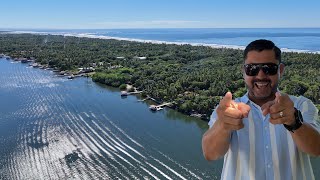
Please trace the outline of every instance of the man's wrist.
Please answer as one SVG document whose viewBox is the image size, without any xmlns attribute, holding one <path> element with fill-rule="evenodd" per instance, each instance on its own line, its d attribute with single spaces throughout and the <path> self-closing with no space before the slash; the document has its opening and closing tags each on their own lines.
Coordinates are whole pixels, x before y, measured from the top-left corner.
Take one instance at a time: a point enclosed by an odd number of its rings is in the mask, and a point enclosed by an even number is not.
<svg viewBox="0 0 320 180">
<path fill-rule="evenodd" d="M 295 114 L 296 108 L 292 107 L 292 109 L 290 115 L 288 117 L 289 121 L 285 123 L 284 124 L 284 125 L 289 126 L 294 126 L 296 123 Z"/>
<path fill-rule="evenodd" d="M 302 126 L 303 122 L 303 118 L 301 112 L 295 108 L 293 109 L 295 109 L 294 114 L 294 124 L 292 125 L 283 124 L 286 129 L 291 132 L 294 133 L 294 131 L 298 129 Z"/>
<path fill-rule="evenodd" d="M 227 129 L 223 121 L 219 120 L 217 120 L 217 130 L 222 133 L 225 134 L 229 134 L 233 131 L 228 129 Z"/>
</svg>

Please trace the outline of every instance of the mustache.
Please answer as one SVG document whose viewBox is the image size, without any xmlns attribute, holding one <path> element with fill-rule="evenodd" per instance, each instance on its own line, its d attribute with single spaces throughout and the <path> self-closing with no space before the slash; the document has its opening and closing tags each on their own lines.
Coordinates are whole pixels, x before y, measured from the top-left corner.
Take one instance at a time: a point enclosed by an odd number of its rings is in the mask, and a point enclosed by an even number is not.
<svg viewBox="0 0 320 180">
<path fill-rule="evenodd" d="M 258 82 L 271 82 L 271 80 L 269 79 L 256 79 L 252 81 L 253 83 Z"/>
</svg>

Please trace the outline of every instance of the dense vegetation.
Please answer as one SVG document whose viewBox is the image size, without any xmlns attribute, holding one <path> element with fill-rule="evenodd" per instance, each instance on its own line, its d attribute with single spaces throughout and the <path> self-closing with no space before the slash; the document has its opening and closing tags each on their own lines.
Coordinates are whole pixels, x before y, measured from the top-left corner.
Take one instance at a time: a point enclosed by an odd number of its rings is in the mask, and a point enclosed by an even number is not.
<svg viewBox="0 0 320 180">
<path fill-rule="evenodd" d="M 205 114 L 206 119 L 211 114 L 212 110 L 227 91 L 231 91 L 236 97 L 243 95 L 246 91 L 241 70 L 241 64 L 243 61 L 243 50 L 228 49 L 224 48 L 218 49 L 202 46 L 160 44 L 142 43 L 126 41 L 83 38 L 48 35 L 14 34 L 0 34 L 0 54 L 2 53 L 17 58 L 22 57 L 29 58 L 34 57 L 40 64 L 48 64 L 61 70 L 74 70 L 80 67 L 88 67 L 93 65 L 93 63 L 101 65 L 96 67 L 96 72 L 92 77 L 94 81 L 117 87 L 127 83 L 131 84 L 143 91 L 145 95 L 149 95 L 154 98 L 160 101 L 171 102 L 175 102 L 176 108 L 180 111 L 188 114 L 195 113 Z M 312 100 L 320 109 L 320 55 L 308 53 L 283 53 L 283 61 L 286 65 L 286 71 L 280 85 L 280 90 L 293 95 L 303 95 Z M 137 57 L 146 57 L 146 59 L 142 58 Z"/>
</svg>

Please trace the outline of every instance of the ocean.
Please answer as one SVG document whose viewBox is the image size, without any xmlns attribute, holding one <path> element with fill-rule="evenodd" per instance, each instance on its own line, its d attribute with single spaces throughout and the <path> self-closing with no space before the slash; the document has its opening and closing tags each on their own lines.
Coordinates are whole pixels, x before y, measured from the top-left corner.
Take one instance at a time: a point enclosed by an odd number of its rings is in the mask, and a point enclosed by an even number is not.
<svg viewBox="0 0 320 180">
<path fill-rule="evenodd" d="M 221 47 L 238 48 L 242 49 L 250 42 L 257 39 L 270 39 L 284 51 L 305 52 L 315 52 L 320 53 L 320 28 L 182 28 L 180 29 L 99 29 L 65 30 L 27 29 L 13 30 L 16 32 L 22 32 L 45 33 L 80 36 L 85 37 L 108 38 L 139 41 L 146 42 L 187 44 L 200 45 L 204 45 L 216 47 Z"/>
</svg>

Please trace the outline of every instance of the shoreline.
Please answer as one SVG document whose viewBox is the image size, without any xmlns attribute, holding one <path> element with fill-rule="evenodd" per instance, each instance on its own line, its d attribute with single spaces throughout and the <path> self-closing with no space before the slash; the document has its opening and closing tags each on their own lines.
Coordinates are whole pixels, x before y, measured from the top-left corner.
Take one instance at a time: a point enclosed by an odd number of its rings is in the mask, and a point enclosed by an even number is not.
<svg viewBox="0 0 320 180">
<path fill-rule="evenodd" d="M 83 38 L 102 39 L 110 40 L 111 39 L 113 40 L 137 42 L 143 43 L 160 44 L 183 45 L 200 46 L 204 46 L 218 49 L 221 48 L 244 50 L 246 46 L 234 45 L 213 44 L 201 43 L 177 42 L 171 41 L 152 40 L 148 40 L 133 38 L 126 38 L 113 36 L 99 35 L 98 35 L 94 33 L 76 33 L 60 32 L 62 33 L 56 32 L 46 32 L 26 31 L 8 31 L 6 32 L 1 32 L 4 34 L 27 34 L 48 35 L 54 35 L 67 36 Z M 299 49 L 284 48 L 280 48 L 282 52 L 303 53 L 320 54 L 320 50 L 318 51 Z"/>
<path fill-rule="evenodd" d="M 27 63 L 24 63 L 29 66 L 29 67 L 42 69 L 43 70 L 48 70 L 53 72 L 56 74 L 55 76 L 63 78 L 63 77 L 67 77 L 67 79 L 73 79 L 76 77 L 84 77 L 88 78 L 89 76 L 92 82 L 99 84 L 101 84 L 101 83 L 93 81 L 91 77 L 90 77 L 90 73 L 83 73 L 86 75 L 76 76 L 72 78 L 69 78 L 70 72 L 66 71 L 62 75 L 60 71 L 54 71 L 54 69 L 52 67 L 51 69 L 45 68 L 39 68 L 39 66 L 36 67 L 32 66 L 33 61 L 32 63 L 31 61 Z M 170 105 L 172 106 L 166 106 L 166 107 L 176 111 L 185 115 L 199 119 L 206 122 L 209 122 L 209 119 L 205 117 L 205 115 L 200 114 L 196 112 L 192 113 L 184 113 L 180 111 L 175 108 L 175 105 Z M 143 91 L 138 91 L 134 86 L 127 84 L 126 83 L 127 86 L 125 92 L 127 93 L 131 92 L 128 90 L 131 88 L 135 89 L 134 90 L 132 94 L 128 94 L 124 96 L 121 94 L 125 91 L 121 91 L 121 89 L 119 89 L 119 87 L 110 86 L 105 84 L 102 85 L 105 85 L 113 88 L 117 88 L 119 90 L 120 94 L 121 97 L 125 97 L 131 95 L 138 97 L 137 95 L 140 94 L 140 97 L 142 97 L 141 94 Z M 152 101 L 153 102 L 158 105 L 165 103 L 162 101 L 164 100 L 157 100 L 149 95 L 147 93 L 147 95 L 143 100 L 139 99 L 138 102 L 143 102 L 146 100 Z M 0 54 L 1 55 L 3 55 L 3 57 L 0 57 L 0 59 L 6 57 L 10 57 L 10 59 L 5 59 L 9 61 L 18 63 L 18 62 L 22 63 L 22 62 L 16 59 L 11 58 L 11 57 L 4 54 Z M 150 106 L 152 106 L 151 104 L 149 107 L 150 110 Z M 45 65 L 40 65 L 43 66 Z"/>
</svg>

